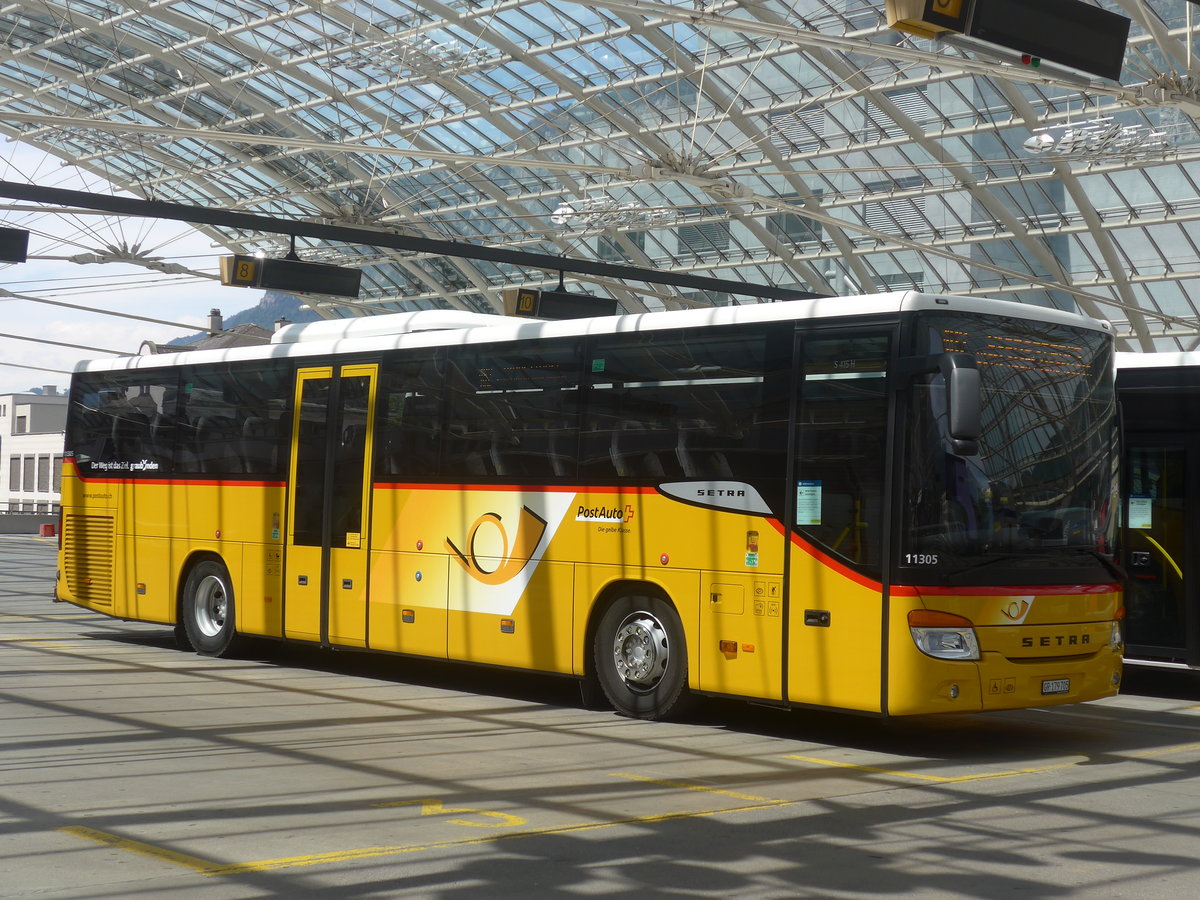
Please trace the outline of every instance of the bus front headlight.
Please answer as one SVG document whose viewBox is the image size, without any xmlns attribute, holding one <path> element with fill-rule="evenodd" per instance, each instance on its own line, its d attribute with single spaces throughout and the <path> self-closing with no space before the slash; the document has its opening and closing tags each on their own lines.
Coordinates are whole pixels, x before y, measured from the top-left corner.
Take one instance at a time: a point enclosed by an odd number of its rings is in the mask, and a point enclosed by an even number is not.
<svg viewBox="0 0 1200 900">
<path fill-rule="evenodd" d="M 913 640 L 922 653 L 938 659 L 963 660 L 980 660 L 980 649 L 973 625 L 967 618 L 953 614 L 930 610 L 913 610 L 908 613 L 908 622 Z"/>
</svg>

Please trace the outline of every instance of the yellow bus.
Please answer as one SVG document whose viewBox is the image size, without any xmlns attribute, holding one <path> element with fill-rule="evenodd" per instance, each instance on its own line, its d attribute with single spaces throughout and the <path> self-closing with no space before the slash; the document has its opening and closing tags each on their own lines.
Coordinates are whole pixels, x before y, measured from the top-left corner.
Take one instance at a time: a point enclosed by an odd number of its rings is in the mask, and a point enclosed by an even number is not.
<svg viewBox="0 0 1200 900">
<path fill-rule="evenodd" d="M 1122 596 L 1111 554 L 1118 466 L 1110 325 L 1065 312 L 1003 301 L 905 292 L 551 322 L 433 311 L 287 325 L 268 346 L 83 363 L 73 375 L 64 467 L 58 598 L 119 618 L 173 625 L 182 643 L 212 657 L 229 653 L 244 634 L 571 676 L 626 716 L 666 718 L 695 695 L 732 696 L 773 704 L 901 715 L 1038 706 L 1112 696 L 1121 680 Z"/>
</svg>

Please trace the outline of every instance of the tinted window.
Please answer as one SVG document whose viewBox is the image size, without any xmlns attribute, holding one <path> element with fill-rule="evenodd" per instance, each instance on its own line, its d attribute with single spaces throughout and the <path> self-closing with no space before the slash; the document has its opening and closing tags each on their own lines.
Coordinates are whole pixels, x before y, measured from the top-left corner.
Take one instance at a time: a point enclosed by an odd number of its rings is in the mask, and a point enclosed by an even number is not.
<svg viewBox="0 0 1200 900">
<path fill-rule="evenodd" d="M 444 363 L 438 350 L 410 355 L 393 356 L 386 360 L 381 377 L 379 423 L 380 440 L 376 448 L 377 469 L 381 474 L 419 478 L 437 476 L 443 432 Z"/>
<path fill-rule="evenodd" d="M 579 411 L 579 346 L 573 341 L 540 348 L 534 344 L 471 348 L 451 354 L 446 381 L 449 424 L 445 444 L 447 471 L 515 480 L 563 477 L 572 478 L 576 475 L 575 442 Z"/>
<path fill-rule="evenodd" d="M 74 451 L 80 472 L 85 476 L 113 475 L 122 477 L 173 472 L 173 454 L 176 437 L 177 371 L 167 370 L 149 373 L 123 372 L 82 374 L 73 381 L 68 419 L 67 448 Z"/>
<path fill-rule="evenodd" d="M 318 546 L 322 544 L 325 493 L 324 489 L 329 429 L 329 418 L 332 381 L 328 378 L 312 378 L 302 382 L 296 446 L 296 497 L 293 522 L 293 542 L 300 545 Z"/>
<path fill-rule="evenodd" d="M 581 464 L 588 477 L 656 480 L 693 479 L 754 481 L 766 477 L 783 477 L 786 448 L 787 367 L 791 349 L 791 326 L 771 330 L 767 328 L 654 332 L 598 337 L 586 361 L 591 377 L 586 423 L 581 433 Z"/>
<path fill-rule="evenodd" d="M 578 342 L 541 346 L 530 343 L 459 348 L 395 358 L 385 366 L 381 399 L 382 439 L 379 464 L 382 474 L 407 477 L 441 477 L 511 480 L 575 477 L 576 465 L 576 439 L 580 402 Z"/>
<path fill-rule="evenodd" d="M 886 364 L 889 352 L 888 335 L 861 335 L 809 340 L 803 344 L 803 378 L 797 434 L 796 526 L 805 536 L 848 563 L 868 573 L 879 574 L 882 559 L 884 462 L 886 458 L 887 413 Z"/>
<path fill-rule="evenodd" d="M 182 375 L 176 426 L 176 469 L 185 473 L 282 475 L 287 462 L 288 416 L 291 371 L 289 367 L 277 363 L 234 367 L 226 365 L 185 369 Z"/>
</svg>

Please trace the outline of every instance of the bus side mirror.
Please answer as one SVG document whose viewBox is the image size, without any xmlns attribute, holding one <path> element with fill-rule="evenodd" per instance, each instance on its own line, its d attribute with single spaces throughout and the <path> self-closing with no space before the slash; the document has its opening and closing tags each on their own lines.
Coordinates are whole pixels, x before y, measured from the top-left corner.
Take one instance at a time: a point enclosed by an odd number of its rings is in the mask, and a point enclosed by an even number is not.
<svg viewBox="0 0 1200 900">
<path fill-rule="evenodd" d="M 945 378 L 948 416 L 948 432 L 954 454 L 961 456 L 977 456 L 982 433 L 982 396 L 980 375 L 975 359 L 968 354 L 956 353 L 942 353 L 937 360 L 937 367 Z"/>
</svg>

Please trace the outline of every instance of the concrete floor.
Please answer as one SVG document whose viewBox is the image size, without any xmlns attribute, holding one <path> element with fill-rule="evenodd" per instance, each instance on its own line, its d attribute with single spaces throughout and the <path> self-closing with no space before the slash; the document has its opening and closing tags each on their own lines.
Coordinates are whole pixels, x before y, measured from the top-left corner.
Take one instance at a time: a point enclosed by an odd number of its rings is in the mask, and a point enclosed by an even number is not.
<svg viewBox="0 0 1200 900">
<path fill-rule="evenodd" d="M 575 685 L 557 679 L 255 643 L 238 659 L 212 660 L 176 650 L 170 628 L 124 623 L 50 601 L 56 540 L 3 535 L 0 548 L 0 897 L 76 898 L 427 897 L 646 897 L 1184 898 L 1200 894 L 1200 680 L 1190 673 L 1134 671 L 1126 693 L 1110 701 L 1037 711 L 885 722 L 845 715 L 780 711 L 711 701 L 682 722 L 646 723 L 580 707 Z"/>
</svg>

